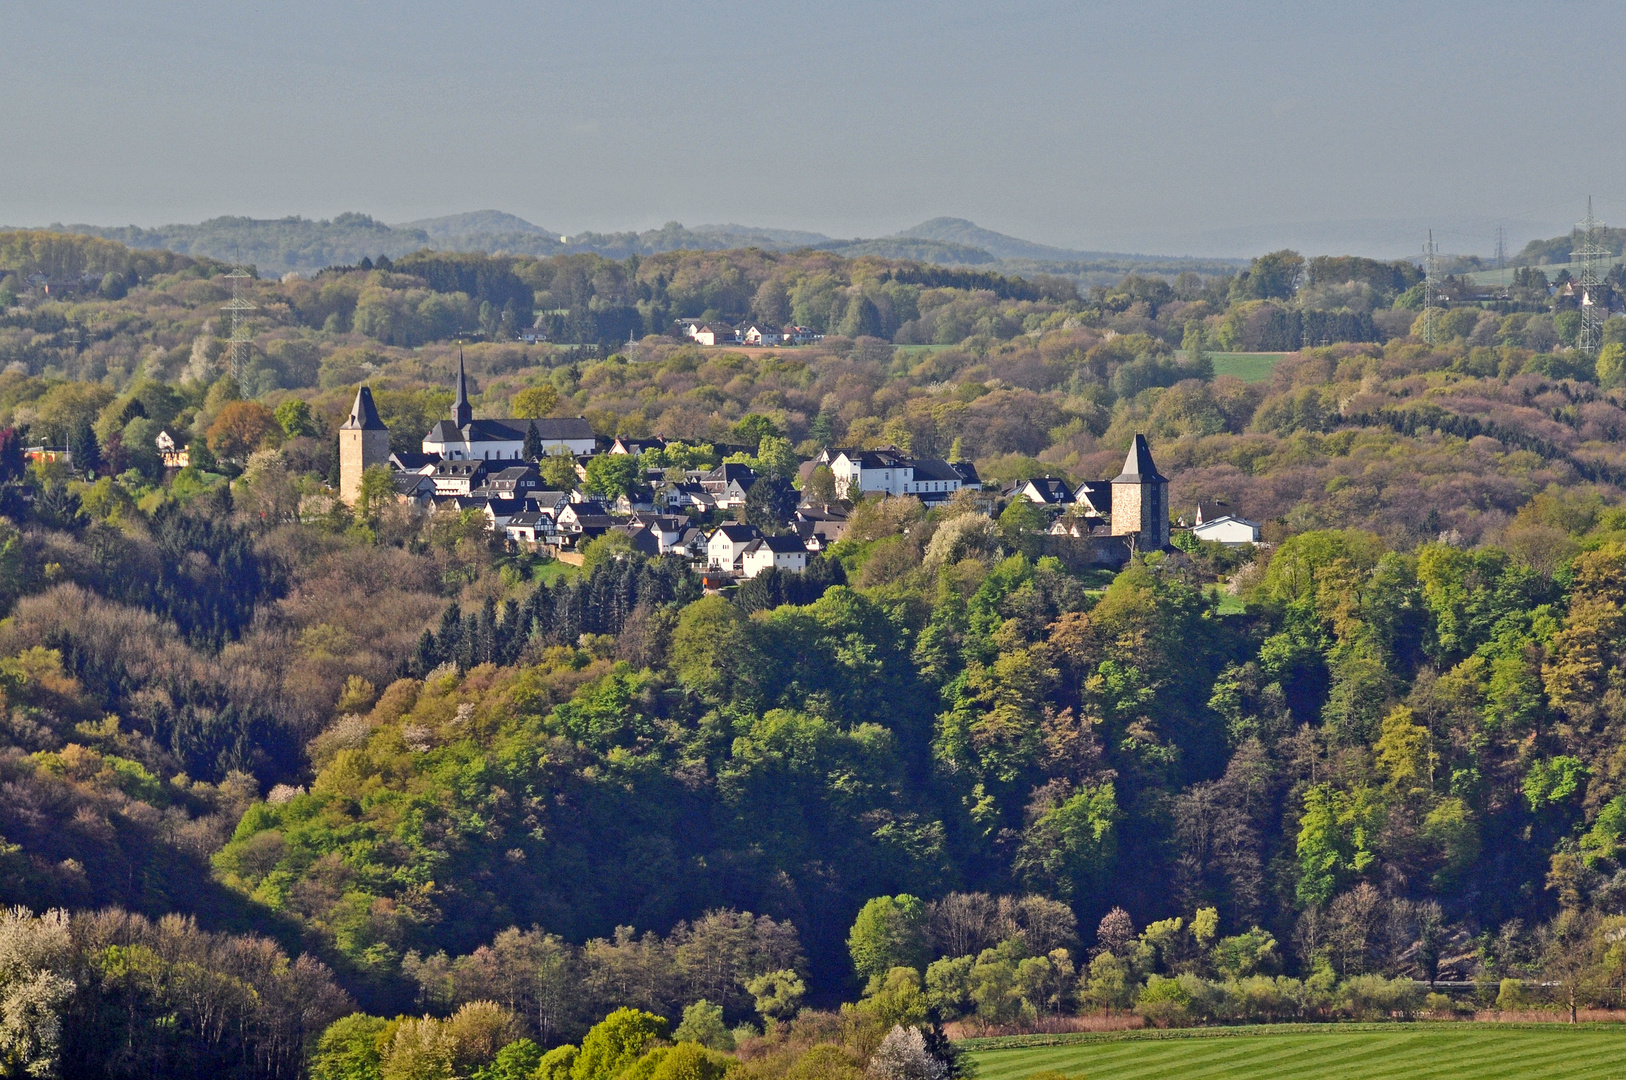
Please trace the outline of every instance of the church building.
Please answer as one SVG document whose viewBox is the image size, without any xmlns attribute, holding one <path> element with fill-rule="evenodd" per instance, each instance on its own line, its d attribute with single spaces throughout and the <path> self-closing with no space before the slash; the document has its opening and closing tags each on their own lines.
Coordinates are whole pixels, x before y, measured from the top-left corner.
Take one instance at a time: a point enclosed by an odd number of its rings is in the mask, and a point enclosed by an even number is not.
<svg viewBox="0 0 1626 1080">
<path fill-rule="evenodd" d="M 597 443 L 591 427 L 584 418 L 492 419 L 474 419 L 468 399 L 464 362 L 460 352 L 452 417 L 437 423 L 422 440 L 422 451 L 446 460 L 520 461 L 529 428 L 535 425 L 545 454 L 585 455 L 595 451 Z"/>
</svg>

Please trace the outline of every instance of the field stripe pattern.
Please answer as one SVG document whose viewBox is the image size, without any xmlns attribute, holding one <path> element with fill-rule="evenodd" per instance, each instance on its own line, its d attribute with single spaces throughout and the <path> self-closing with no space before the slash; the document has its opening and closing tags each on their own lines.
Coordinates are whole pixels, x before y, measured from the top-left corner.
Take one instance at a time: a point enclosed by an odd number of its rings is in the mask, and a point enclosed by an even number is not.
<svg viewBox="0 0 1626 1080">
<path fill-rule="evenodd" d="M 1036 1073 L 1054 1070 L 1078 1080 L 1134 1080 L 1177 1076 L 1183 1080 L 1443 1080 L 1470 1077 L 1480 1080 L 1553 1080 L 1575 1078 L 1626 1080 L 1626 1028 L 1615 1026 L 1513 1025 L 1395 1025 L 1383 1027 L 1249 1032 L 1221 1031 L 1181 1033 L 1133 1033 L 1061 1045 L 972 1051 L 979 1080 L 1021 1080 Z"/>
</svg>

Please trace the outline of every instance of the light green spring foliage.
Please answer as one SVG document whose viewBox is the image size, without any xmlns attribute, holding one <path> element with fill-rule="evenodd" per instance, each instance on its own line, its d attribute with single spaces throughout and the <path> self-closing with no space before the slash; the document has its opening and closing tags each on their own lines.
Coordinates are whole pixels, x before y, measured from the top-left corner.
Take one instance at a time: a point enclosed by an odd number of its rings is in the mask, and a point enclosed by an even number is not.
<svg viewBox="0 0 1626 1080">
<path fill-rule="evenodd" d="M 571 1080 L 610 1080 L 643 1055 L 652 1043 L 666 1037 L 669 1029 L 666 1019 L 644 1011 L 630 1008 L 620 1008 L 611 1013 L 589 1031 L 582 1041 L 579 1053 L 571 1068 Z"/>
<path fill-rule="evenodd" d="M 866 903 L 855 920 L 847 942 L 857 977 L 867 981 L 882 977 L 895 966 L 923 970 L 929 958 L 926 936 L 926 905 L 918 898 L 904 893 L 894 897 L 876 897 Z"/>
<path fill-rule="evenodd" d="M 788 1019 L 796 1014 L 807 989 L 802 978 L 792 969 L 778 969 L 752 978 L 745 985 L 746 991 L 752 995 L 758 1013 L 766 1019 Z"/>
<path fill-rule="evenodd" d="M 728 1051 L 734 1050 L 734 1037 L 724 1022 L 723 1009 L 703 998 L 685 1007 L 682 1020 L 671 1036 L 677 1043 L 690 1042 L 695 1043 L 710 1049 Z"/>
<path fill-rule="evenodd" d="M 385 1019 L 358 1012 L 337 1020 L 322 1033 L 311 1060 L 310 1071 L 312 1080 L 364 1080 L 380 1076 L 384 1050 L 393 1035 L 394 1023 Z"/>
</svg>

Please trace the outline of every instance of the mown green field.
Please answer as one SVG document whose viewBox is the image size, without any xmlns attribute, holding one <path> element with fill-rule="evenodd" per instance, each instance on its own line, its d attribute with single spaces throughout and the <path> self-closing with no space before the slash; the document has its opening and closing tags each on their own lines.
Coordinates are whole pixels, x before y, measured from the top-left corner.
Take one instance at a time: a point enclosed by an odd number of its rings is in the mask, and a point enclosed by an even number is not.
<svg viewBox="0 0 1626 1080">
<path fill-rule="evenodd" d="M 1152 1031 L 1054 1037 L 1075 1040 L 1059 1045 L 972 1051 L 979 1080 L 1021 1080 L 1039 1072 L 1058 1071 L 1075 1080 L 1127 1080 L 1145 1078 L 1192 1080 L 1442 1080 L 1530 1080 L 1626 1077 L 1626 1025 L 1511 1025 L 1454 1023 L 1450 1024 L 1302 1025 L 1186 1031 Z M 985 1040 L 972 1045 L 984 1046 L 1013 1040 Z"/>
<path fill-rule="evenodd" d="M 1232 375 L 1246 382 L 1259 382 L 1270 378 L 1275 365 L 1287 352 L 1255 353 L 1211 352 L 1207 354 L 1213 363 L 1215 375 Z M 1184 350 L 1177 350 L 1177 354 L 1184 357 Z"/>
</svg>

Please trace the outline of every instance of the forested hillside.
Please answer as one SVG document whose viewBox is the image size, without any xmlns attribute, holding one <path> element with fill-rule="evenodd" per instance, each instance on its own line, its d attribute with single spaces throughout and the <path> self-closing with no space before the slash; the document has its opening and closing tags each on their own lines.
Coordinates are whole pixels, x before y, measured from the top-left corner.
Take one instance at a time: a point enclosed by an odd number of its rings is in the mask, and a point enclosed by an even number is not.
<svg viewBox="0 0 1626 1080">
<path fill-rule="evenodd" d="M 161 248 L 187 255 L 253 264 L 272 275 L 407 254 L 421 249 L 541 257 L 565 254 L 591 254 L 616 259 L 678 251 L 722 251 L 751 248 L 773 251 L 821 250 L 852 258 L 868 255 L 894 259 L 913 259 L 946 266 L 974 266 L 1007 272 L 1059 274 L 1083 285 L 1111 283 L 1130 272 L 1227 274 L 1235 270 L 1237 261 L 1067 251 L 1004 236 L 959 219 L 936 219 L 888 237 L 844 240 L 809 232 L 726 224 L 686 227 L 677 222 L 641 231 L 559 233 L 499 211 L 478 211 L 390 226 L 359 212 L 343 213 L 330 220 L 223 217 L 191 225 L 107 227 L 84 224 L 49 226 L 54 231 L 96 236 L 143 248 Z"/>
<path fill-rule="evenodd" d="M 1080 1008 L 1139 1008 L 1146 1018 L 1363 1015 L 1387 1007 L 1388 976 L 1532 980 L 1601 1000 L 1621 985 L 1616 930 L 1626 909 L 1626 571 L 1624 319 L 1611 319 L 1597 357 L 1560 347 L 1568 310 L 1534 283 L 1507 311 L 1463 297 L 1440 316 L 1434 345 L 1412 336 L 1415 267 L 1272 254 L 1233 278 L 1129 278 L 1109 290 L 827 253 L 681 252 L 624 260 L 415 254 L 300 280 L 247 282 L 253 343 L 234 377 L 220 308 L 231 296 L 221 264 L 76 236 L 0 233 L 0 902 L 32 910 L 7 916 L 0 994 L 36 1035 L 2 1044 L 8 1059 L 71 1075 L 437 1076 L 609 1077 L 668 1035 L 739 1051 L 762 1076 L 856 1076 L 895 1022 L 1017 1023 Z M 364 381 L 403 451 L 445 414 L 461 335 L 478 416 L 586 416 L 598 434 L 682 439 L 644 465 L 738 454 L 786 476 L 824 446 L 885 446 L 976 462 L 994 505 L 964 496 L 931 511 L 912 498 L 866 500 L 808 578 L 708 595 L 687 563 L 600 548 L 580 570 L 505 546 L 479 515 L 335 498 L 335 431 Z M 1038 475 L 1110 480 L 1135 432 L 1148 434 L 1178 517 L 1228 511 L 1263 523 L 1262 547 L 1179 543 L 1108 574 L 1000 483 Z M 679 313 L 794 320 L 826 331 L 816 346 L 746 351 L 693 346 L 665 333 Z M 1333 324 L 1372 328 L 1371 339 L 1295 349 L 1259 384 L 1214 375 L 1207 349 Z M 681 1044 L 639 1067 L 716 1080 L 726 1063 Z M 516 339 L 538 311 L 563 340 L 625 342 L 613 355 Z M 158 432 L 191 446 L 187 469 L 163 468 Z"/>
</svg>

